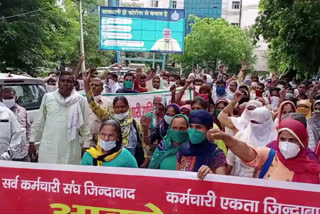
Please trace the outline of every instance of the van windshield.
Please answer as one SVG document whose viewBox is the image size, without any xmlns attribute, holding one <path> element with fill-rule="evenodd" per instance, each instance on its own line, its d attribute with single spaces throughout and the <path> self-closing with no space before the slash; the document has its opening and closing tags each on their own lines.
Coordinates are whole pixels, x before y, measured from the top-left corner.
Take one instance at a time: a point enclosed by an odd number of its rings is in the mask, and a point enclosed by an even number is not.
<svg viewBox="0 0 320 214">
<path fill-rule="evenodd" d="M 31 84 L 25 84 L 21 85 L 4 85 L 3 88 L 11 88 L 15 90 L 17 95 L 17 104 L 23 107 L 27 110 L 34 110 L 39 109 L 41 104 L 42 98 L 46 92 L 45 93 L 45 89 L 43 85 Z"/>
</svg>

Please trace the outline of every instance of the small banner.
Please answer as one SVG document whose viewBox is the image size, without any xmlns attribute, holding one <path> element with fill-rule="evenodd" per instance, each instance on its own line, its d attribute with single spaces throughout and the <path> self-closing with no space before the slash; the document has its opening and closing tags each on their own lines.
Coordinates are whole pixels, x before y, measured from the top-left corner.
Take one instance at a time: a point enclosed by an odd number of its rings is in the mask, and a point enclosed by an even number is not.
<svg viewBox="0 0 320 214">
<path fill-rule="evenodd" d="M 153 100 L 155 96 L 160 95 L 165 97 L 167 101 L 167 105 L 171 103 L 171 92 L 166 90 L 162 90 L 160 91 L 141 93 L 133 94 L 135 93 L 121 94 L 122 93 L 114 94 L 102 94 L 102 96 L 104 96 L 111 100 L 112 100 L 117 96 L 118 96 L 122 95 L 126 97 L 129 103 L 130 108 L 131 108 L 133 118 L 137 121 L 139 122 L 141 118 L 142 115 L 145 115 L 150 112 L 153 112 Z M 191 90 L 186 90 L 182 98 L 182 100 L 192 100 L 193 96 Z M 176 90 L 179 91 L 180 89 Z"/>
</svg>

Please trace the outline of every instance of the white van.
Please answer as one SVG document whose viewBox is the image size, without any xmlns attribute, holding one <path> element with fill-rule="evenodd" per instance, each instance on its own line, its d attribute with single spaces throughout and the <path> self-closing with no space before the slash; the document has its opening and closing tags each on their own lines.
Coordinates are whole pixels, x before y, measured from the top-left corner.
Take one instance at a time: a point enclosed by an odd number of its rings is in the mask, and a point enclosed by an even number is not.
<svg viewBox="0 0 320 214">
<path fill-rule="evenodd" d="M 0 89 L 7 88 L 12 88 L 16 91 L 17 97 L 17 103 L 26 109 L 28 113 L 29 119 L 31 123 L 38 118 L 39 110 L 41 104 L 42 98 L 46 92 L 45 86 L 45 82 L 41 79 L 24 76 L 5 73 L 0 73 Z"/>
</svg>

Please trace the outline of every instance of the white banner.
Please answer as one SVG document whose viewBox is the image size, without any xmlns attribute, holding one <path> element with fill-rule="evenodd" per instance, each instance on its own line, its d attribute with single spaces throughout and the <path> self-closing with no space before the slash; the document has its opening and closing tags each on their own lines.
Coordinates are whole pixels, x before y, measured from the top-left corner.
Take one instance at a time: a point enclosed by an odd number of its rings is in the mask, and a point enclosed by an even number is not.
<svg viewBox="0 0 320 214">
<path fill-rule="evenodd" d="M 108 98 L 112 100 L 117 96 L 118 96 L 122 95 L 126 97 L 129 103 L 129 105 L 131 109 L 133 118 L 137 121 L 140 121 L 141 116 L 153 111 L 153 98 L 158 95 L 166 96 L 165 97 L 167 101 L 167 105 L 171 103 L 171 92 L 166 90 L 161 90 L 163 91 L 148 92 L 144 93 L 130 94 L 119 94 L 121 93 L 115 94 L 102 94 L 102 96 L 106 96 Z M 190 90 L 186 90 L 183 97 L 182 96 L 182 100 L 191 100 L 192 98 L 192 93 Z"/>
</svg>

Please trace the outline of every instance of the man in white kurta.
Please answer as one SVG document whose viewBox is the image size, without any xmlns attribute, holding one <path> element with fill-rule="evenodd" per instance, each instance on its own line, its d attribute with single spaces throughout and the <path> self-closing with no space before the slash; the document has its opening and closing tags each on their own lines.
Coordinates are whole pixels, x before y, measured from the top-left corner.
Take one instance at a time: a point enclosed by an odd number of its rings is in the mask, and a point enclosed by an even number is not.
<svg viewBox="0 0 320 214">
<path fill-rule="evenodd" d="M 97 140 L 98 140 L 98 136 L 102 122 L 95 114 L 91 109 L 88 104 L 86 101 L 86 103 L 88 111 L 88 116 L 89 120 L 88 122 L 90 130 L 91 135 L 90 136 L 90 142 L 84 142 L 84 148 L 88 148 L 92 146 L 96 146 Z M 101 95 L 101 94 L 103 90 L 103 84 L 100 78 L 91 78 L 90 81 L 90 85 L 91 85 L 94 96 L 94 100 L 98 103 L 99 103 L 101 107 L 107 109 L 112 105 L 112 101 L 106 97 Z"/>
<path fill-rule="evenodd" d="M 75 164 L 77 165 L 81 163 L 81 147 L 80 140 L 88 140 L 90 133 L 88 123 L 87 109 L 86 100 L 78 93 L 74 89 L 74 77 L 72 76 L 71 81 L 68 75 L 61 75 L 59 78 L 59 89 L 53 92 L 46 94 L 43 98 L 40 109 L 40 118 L 32 124 L 32 133 L 30 141 L 32 143 L 40 141 L 39 156 L 39 162 L 42 163 L 70 164 Z"/>
<path fill-rule="evenodd" d="M 156 42 L 151 49 L 153 51 L 169 51 L 180 52 L 182 51 L 180 46 L 177 40 L 173 39 L 172 36 L 172 31 L 169 29 L 167 28 L 163 30 L 163 37 L 165 38 L 162 38 L 156 41 Z"/>
</svg>

